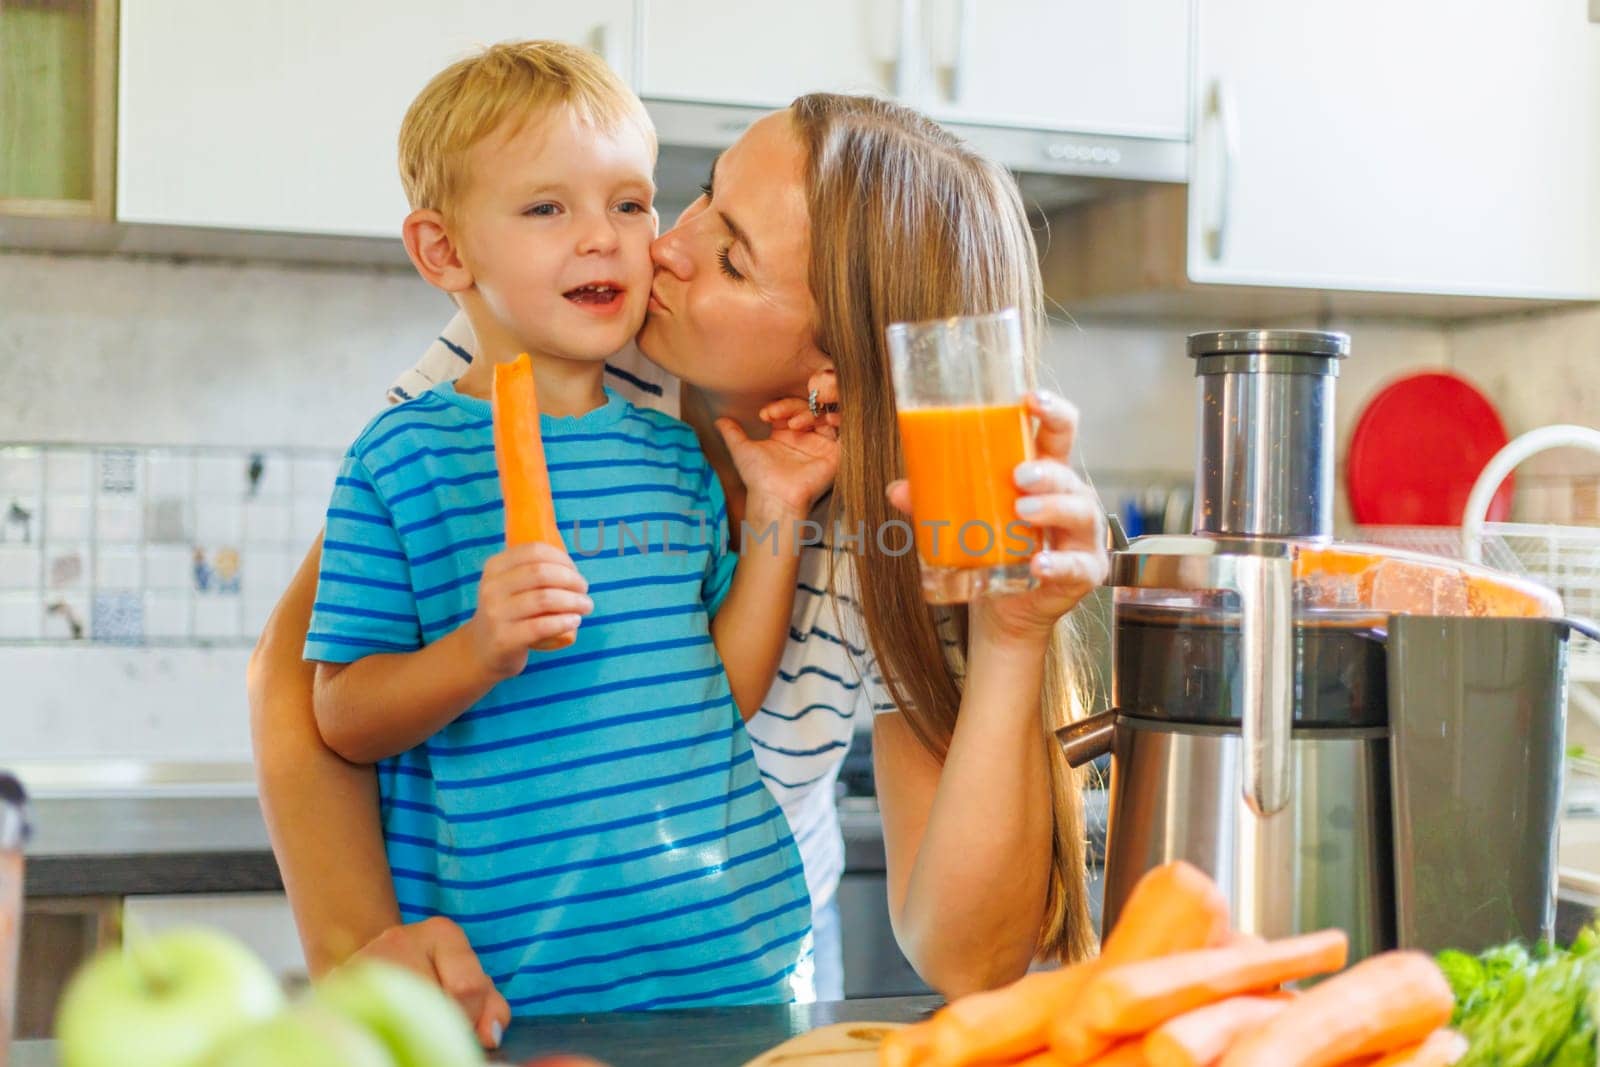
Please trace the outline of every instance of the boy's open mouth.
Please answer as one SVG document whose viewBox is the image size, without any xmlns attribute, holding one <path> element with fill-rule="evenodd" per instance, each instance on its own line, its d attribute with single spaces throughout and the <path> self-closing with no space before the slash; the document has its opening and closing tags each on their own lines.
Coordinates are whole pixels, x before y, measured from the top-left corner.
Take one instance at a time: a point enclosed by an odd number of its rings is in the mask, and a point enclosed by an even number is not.
<svg viewBox="0 0 1600 1067">
<path fill-rule="evenodd" d="M 590 283 L 567 291 L 563 295 L 565 299 L 580 304 L 594 306 L 606 306 L 621 300 L 624 294 L 623 288 L 608 283 Z"/>
</svg>

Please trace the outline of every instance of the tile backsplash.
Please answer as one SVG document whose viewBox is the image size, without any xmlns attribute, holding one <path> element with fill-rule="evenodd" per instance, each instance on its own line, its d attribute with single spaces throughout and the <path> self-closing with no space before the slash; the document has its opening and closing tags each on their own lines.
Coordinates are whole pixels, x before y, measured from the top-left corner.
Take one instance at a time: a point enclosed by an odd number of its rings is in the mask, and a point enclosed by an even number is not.
<svg viewBox="0 0 1600 1067">
<path fill-rule="evenodd" d="M 252 643 L 301 557 L 319 529 L 338 465 L 339 452 L 316 450 L 20 445 L 0 444 L 0 641 L 82 640 L 136 644 Z"/>
</svg>

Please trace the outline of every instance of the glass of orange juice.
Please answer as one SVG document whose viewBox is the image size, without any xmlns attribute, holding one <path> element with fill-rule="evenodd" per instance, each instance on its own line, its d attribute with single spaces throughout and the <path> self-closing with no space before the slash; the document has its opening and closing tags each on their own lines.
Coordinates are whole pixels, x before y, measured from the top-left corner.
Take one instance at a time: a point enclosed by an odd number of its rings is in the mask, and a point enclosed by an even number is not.
<svg viewBox="0 0 1600 1067">
<path fill-rule="evenodd" d="M 983 593 L 1022 591 L 1032 585 L 1028 563 L 1043 542 L 1039 531 L 1016 517 L 1015 466 L 1034 457 L 1034 428 L 1023 402 L 1031 383 L 1018 311 L 1007 309 L 996 313 L 890 325 L 887 330 L 905 466 L 912 494 L 914 540 L 919 557 L 925 599 L 932 604 L 964 603 Z"/>
</svg>

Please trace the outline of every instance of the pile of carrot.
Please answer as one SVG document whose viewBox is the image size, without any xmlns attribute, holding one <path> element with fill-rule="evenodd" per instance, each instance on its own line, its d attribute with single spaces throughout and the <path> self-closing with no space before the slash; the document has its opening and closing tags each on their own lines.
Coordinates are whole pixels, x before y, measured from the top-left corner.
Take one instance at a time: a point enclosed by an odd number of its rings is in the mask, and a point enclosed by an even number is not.
<svg viewBox="0 0 1600 1067">
<path fill-rule="evenodd" d="M 926 1022 L 892 1032 L 880 1047 L 880 1067 L 1418 1067 L 1453 1065 L 1466 1051 L 1467 1041 L 1447 1028 L 1454 1004 L 1450 987 L 1430 956 L 1406 951 L 1379 954 L 1345 970 L 1348 940 L 1342 931 L 1330 930 L 1270 942 L 1232 931 L 1226 898 L 1211 879 L 1188 863 L 1175 862 L 1151 871 L 1134 887 L 1098 958 L 1055 971 L 1032 973 L 1006 987 L 954 1000 Z M 1284 984 L 1333 974 L 1302 993 L 1283 989 Z"/>
</svg>

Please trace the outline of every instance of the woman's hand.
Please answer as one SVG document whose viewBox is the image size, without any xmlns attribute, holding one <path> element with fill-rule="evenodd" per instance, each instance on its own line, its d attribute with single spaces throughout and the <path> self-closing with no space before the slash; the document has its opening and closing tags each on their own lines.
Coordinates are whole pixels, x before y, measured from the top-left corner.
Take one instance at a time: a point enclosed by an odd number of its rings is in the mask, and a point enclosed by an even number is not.
<svg viewBox="0 0 1600 1067">
<path fill-rule="evenodd" d="M 751 439 L 732 419 L 719 419 L 716 423 L 749 494 L 747 506 L 748 518 L 804 520 L 817 500 L 832 486 L 837 471 L 839 455 L 837 414 L 817 420 L 810 417 L 807 399 L 788 398 L 768 404 L 758 414 L 771 429 L 767 439 Z M 823 377 L 833 379 L 831 370 L 813 377 L 811 384 L 816 389 Z"/>
<path fill-rule="evenodd" d="M 357 952 L 354 959 L 378 959 L 410 969 L 439 986 L 456 1001 L 466 1015 L 480 1042 L 487 1049 L 497 1049 L 511 1018 L 508 1003 L 485 973 L 477 956 L 461 928 L 444 917 L 434 917 L 416 923 L 389 928 Z"/>
<path fill-rule="evenodd" d="M 1043 543 L 1029 565 L 1038 587 L 1022 593 L 982 597 L 970 604 L 975 616 L 983 616 L 1002 634 L 1028 638 L 1047 638 L 1057 621 L 1106 580 L 1109 570 L 1104 514 L 1093 492 L 1068 465 L 1077 430 L 1078 412 L 1068 401 L 1047 390 L 1028 395 L 1026 409 L 1039 420 L 1034 460 L 1017 466 L 1013 480 L 1021 493 L 1016 517 L 1041 530 Z M 890 501 L 908 514 L 911 509 L 910 485 L 902 479 L 889 486 Z"/>
</svg>

